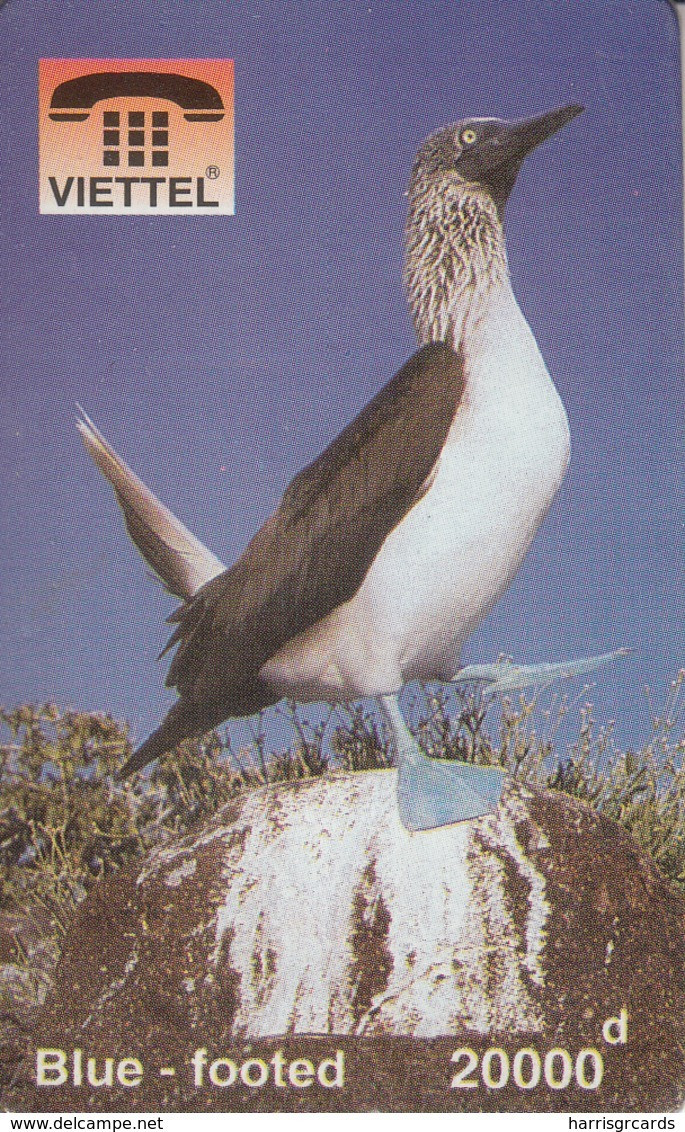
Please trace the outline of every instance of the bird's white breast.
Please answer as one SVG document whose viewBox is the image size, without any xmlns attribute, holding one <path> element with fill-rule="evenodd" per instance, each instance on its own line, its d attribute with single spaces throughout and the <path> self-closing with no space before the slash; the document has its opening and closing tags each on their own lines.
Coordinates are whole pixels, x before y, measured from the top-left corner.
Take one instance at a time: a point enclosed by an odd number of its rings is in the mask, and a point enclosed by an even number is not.
<svg viewBox="0 0 685 1132">
<path fill-rule="evenodd" d="M 262 673 L 284 693 L 297 685 L 298 697 L 331 698 L 391 692 L 410 679 L 451 678 L 457 670 L 462 645 L 511 582 L 563 479 L 570 453 L 566 415 L 533 336 L 507 283 L 490 294 L 487 300 L 463 325 L 461 346 L 465 357 L 465 392 L 427 492 L 386 539 L 355 598 L 291 643 L 269 662 Z"/>
</svg>

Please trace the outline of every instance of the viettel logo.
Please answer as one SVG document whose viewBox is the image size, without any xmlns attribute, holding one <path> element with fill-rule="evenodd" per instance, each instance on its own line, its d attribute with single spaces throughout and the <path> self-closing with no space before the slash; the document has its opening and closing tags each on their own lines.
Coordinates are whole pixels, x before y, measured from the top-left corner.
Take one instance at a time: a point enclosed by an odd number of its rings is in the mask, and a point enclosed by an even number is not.
<svg viewBox="0 0 685 1132">
<path fill-rule="evenodd" d="M 234 156 L 233 123 L 234 73 L 232 60 L 136 60 L 52 59 L 39 62 L 40 213 L 117 215 L 128 214 L 218 215 L 234 213 Z"/>
</svg>

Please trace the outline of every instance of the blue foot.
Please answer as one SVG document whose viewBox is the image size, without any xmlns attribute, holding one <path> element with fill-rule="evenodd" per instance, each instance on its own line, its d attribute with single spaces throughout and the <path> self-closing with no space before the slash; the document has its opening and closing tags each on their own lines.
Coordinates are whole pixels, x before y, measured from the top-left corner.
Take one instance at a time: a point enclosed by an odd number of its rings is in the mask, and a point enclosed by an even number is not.
<svg viewBox="0 0 685 1132">
<path fill-rule="evenodd" d="M 481 766 L 459 761 L 430 759 L 419 752 L 417 761 L 399 757 L 397 797 L 400 817 L 405 827 L 411 831 L 427 830 L 479 817 L 494 811 L 500 799 L 506 773 L 497 768 Z"/>
<path fill-rule="evenodd" d="M 398 764 L 397 796 L 400 819 L 409 831 L 428 830 L 482 816 L 495 810 L 501 795 L 505 772 L 498 768 L 479 766 L 455 760 L 432 759 L 425 756 L 404 721 L 396 696 L 383 696 L 378 701 L 393 739 Z"/>
<path fill-rule="evenodd" d="M 588 674 L 611 662 L 630 655 L 631 649 L 621 648 L 611 652 L 582 659 L 558 663 L 544 663 L 536 665 L 518 665 L 508 660 L 500 661 L 494 664 L 470 665 L 459 670 L 452 682 L 457 683 L 475 682 L 484 683 L 486 692 L 504 694 L 536 686 L 540 691 L 559 679 L 568 679 L 581 675 Z"/>
</svg>

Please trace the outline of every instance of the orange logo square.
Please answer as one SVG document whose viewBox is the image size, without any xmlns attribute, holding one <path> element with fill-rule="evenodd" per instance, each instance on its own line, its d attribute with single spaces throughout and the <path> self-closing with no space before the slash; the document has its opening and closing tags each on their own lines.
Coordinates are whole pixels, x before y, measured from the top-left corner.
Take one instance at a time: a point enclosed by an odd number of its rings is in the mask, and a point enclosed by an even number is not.
<svg viewBox="0 0 685 1132">
<path fill-rule="evenodd" d="M 40 213 L 115 215 L 129 214 L 214 215 L 234 214 L 234 68 L 232 60 L 166 60 L 46 59 L 39 63 Z"/>
</svg>

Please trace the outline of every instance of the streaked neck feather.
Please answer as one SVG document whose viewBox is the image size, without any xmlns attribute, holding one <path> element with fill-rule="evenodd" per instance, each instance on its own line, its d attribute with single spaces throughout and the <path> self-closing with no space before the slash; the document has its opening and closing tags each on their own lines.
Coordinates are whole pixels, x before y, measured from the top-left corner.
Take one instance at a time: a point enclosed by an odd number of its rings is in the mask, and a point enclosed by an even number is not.
<svg viewBox="0 0 685 1132">
<path fill-rule="evenodd" d="M 494 202 L 482 189 L 453 178 L 440 177 L 420 184 L 412 191 L 405 233 L 405 259 L 404 278 L 409 303 L 420 344 L 435 341 L 450 341 L 458 346 L 465 320 L 485 301 L 491 289 L 508 281 L 508 268 L 503 228 Z"/>
</svg>

